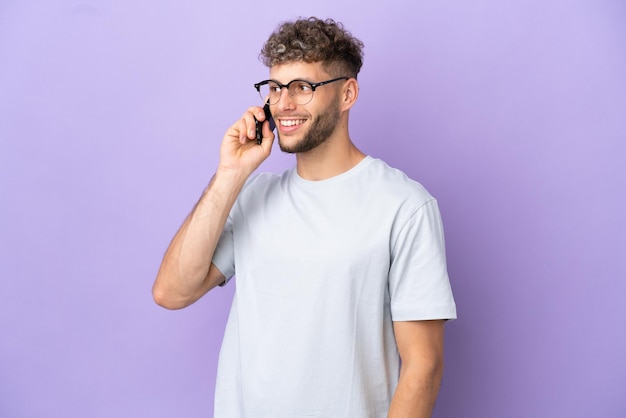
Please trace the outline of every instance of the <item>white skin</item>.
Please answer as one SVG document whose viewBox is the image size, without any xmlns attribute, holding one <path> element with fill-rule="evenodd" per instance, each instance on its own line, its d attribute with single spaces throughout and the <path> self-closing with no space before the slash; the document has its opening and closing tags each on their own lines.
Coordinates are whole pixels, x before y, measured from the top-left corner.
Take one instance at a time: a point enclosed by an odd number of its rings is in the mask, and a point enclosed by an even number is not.
<svg viewBox="0 0 626 418">
<path fill-rule="evenodd" d="M 331 100 L 327 107 L 313 119 L 309 113 L 303 113 L 300 111 L 297 113 L 280 113 L 285 116 L 281 118 L 280 125 L 283 129 L 283 131 L 292 129 L 296 131 L 300 130 L 301 124 L 305 126 L 306 130 L 303 134 L 303 136 L 298 142 L 291 144 L 281 141 L 281 133 L 280 128 L 278 136 L 280 148 L 284 152 L 299 154 L 310 151 L 324 143 L 334 131 L 338 123 L 341 116 L 338 100 Z"/>
<path fill-rule="evenodd" d="M 296 152 L 297 168 L 299 175 L 310 180 L 322 180 L 344 172 L 358 164 L 365 156 L 351 141 L 348 131 L 348 121 L 349 111 L 358 98 L 358 82 L 352 78 L 346 81 L 342 80 L 317 88 L 310 103 L 303 105 L 296 104 L 289 96 L 287 91 L 282 92 L 279 102 L 270 108 L 276 123 L 281 148 L 289 152 L 306 149 L 306 152 Z M 321 63 L 298 63 L 273 66 L 270 70 L 270 78 L 284 84 L 296 78 L 316 82 L 323 81 L 337 77 L 326 72 Z M 334 126 L 324 138 L 315 137 L 316 127 L 328 120 Z M 312 142 L 316 144 L 313 148 L 305 145 Z"/>
<path fill-rule="evenodd" d="M 153 297 L 158 304 L 169 309 L 180 309 L 193 303 L 214 287 L 224 282 L 225 277 L 210 261 L 230 211 L 247 178 L 268 158 L 275 138 L 267 123 L 263 123 L 263 140 L 261 146 L 256 143 L 255 119 L 265 121 L 264 109 L 253 105 L 226 131 L 220 150 L 220 160 L 216 173 L 200 199 L 174 237 L 165 254 L 153 287 Z M 297 105 L 284 90 L 277 104 L 271 106 L 270 110 L 276 123 L 281 149 L 295 153 L 298 173 L 302 178 L 314 181 L 327 179 L 349 170 L 366 157 L 351 141 L 348 131 L 348 115 L 358 96 L 359 88 L 355 78 L 322 86 L 316 89 L 312 101 L 305 105 Z M 389 418 L 402 417 L 430 417 L 438 391 L 443 367 L 443 321 L 407 321 L 394 323 L 394 330 L 402 364 L 400 379 L 389 410 Z M 296 78 L 318 83 L 336 77 L 326 72 L 321 63 L 296 62 L 274 66 L 270 70 L 270 78 L 285 84 Z M 316 126 L 325 125 L 324 120 L 331 128 L 319 130 Z M 317 135 L 321 131 L 328 134 Z"/>
</svg>

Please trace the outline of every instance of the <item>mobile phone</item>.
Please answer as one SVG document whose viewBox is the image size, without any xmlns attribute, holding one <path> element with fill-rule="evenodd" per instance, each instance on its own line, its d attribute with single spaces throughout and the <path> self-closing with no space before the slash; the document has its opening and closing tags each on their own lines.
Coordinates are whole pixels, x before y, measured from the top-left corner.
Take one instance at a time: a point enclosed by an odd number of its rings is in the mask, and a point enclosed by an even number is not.
<svg viewBox="0 0 626 418">
<path fill-rule="evenodd" d="M 269 101 L 265 103 L 263 108 L 265 115 L 266 119 L 269 123 L 270 130 L 273 131 L 275 128 L 275 123 L 270 112 Z M 262 129 L 263 123 L 255 119 L 256 129 L 256 134 L 257 144 L 262 144 Z"/>
</svg>

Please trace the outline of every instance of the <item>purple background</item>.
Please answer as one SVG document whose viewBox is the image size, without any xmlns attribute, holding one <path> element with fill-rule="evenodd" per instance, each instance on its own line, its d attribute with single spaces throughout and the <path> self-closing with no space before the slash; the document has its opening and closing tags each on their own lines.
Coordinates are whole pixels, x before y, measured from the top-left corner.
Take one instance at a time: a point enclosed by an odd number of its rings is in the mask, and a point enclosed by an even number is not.
<svg viewBox="0 0 626 418">
<path fill-rule="evenodd" d="M 448 324 L 445 375 L 435 417 L 625 417 L 626 335 L 622 322 L 626 315 L 626 188 L 626 7 L 623 2 L 594 0 L 505 2 L 497 1 L 318 1 L 296 6 L 290 1 L 259 2 L 157 1 L 1 1 L 0 8 L 0 417 L 211 417 L 216 361 L 234 286 L 216 290 L 188 309 L 171 313 L 155 306 L 149 290 L 166 245 L 214 172 L 222 133 L 248 106 L 259 102 L 251 84 L 266 77 L 267 70 L 256 60 L 260 46 L 279 21 L 303 15 L 329 16 L 341 21 L 367 44 L 360 99 L 351 116 L 352 139 L 367 153 L 383 159 L 420 181 L 439 199 L 446 228 L 449 266 L 460 318 Z M 294 161 L 276 150 L 262 170 L 281 171 Z"/>
</svg>

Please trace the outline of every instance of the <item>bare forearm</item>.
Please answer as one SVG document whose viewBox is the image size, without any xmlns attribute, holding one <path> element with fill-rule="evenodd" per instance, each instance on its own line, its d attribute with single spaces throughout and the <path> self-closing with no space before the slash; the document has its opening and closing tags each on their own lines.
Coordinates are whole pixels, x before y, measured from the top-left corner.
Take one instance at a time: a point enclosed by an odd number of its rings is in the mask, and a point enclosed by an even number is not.
<svg viewBox="0 0 626 418">
<path fill-rule="evenodd" d="M 431 417 L 440 386 L 443 368 L 441 364 L 432 364 L 425 368 L 417 368 L 410 370 L 404 366 L 389 410 L 388 418 L 426 418 Z"/>
<path fill-rule="evenodd" d="M 156 279 L 153 289 L 154 298 L 160 305 L 172 309 L 180 308 L 188 305 L 218 283 L 206 283 L 208 273 L 211 266 L 211 260 L 227 218 L 246 177 L 231 171 L 218 171 L 196 205 L 174 237 L 165 254 Z"/>
<path fill-rule="evenodd" d="M 256 119 L 265 120 L 265 113 L 261 107 L 252 106 L 226 132 L 220 148 L 220 165 L 213 179 L 192 211 L 174 237 L 165 254 L 153 287 L 153 297 L 159 305 L 172 309 L 182 308 L 194 302 L 209 290 L 219 284 L 225 277 L 211 264 L 212 258 L 229 213 L 246 180 L 270 154 L 274 136 L 266 123 L 263 127 L 263 140 L 261 145 L 257 144 L 256 135 Z"/>
</svg>

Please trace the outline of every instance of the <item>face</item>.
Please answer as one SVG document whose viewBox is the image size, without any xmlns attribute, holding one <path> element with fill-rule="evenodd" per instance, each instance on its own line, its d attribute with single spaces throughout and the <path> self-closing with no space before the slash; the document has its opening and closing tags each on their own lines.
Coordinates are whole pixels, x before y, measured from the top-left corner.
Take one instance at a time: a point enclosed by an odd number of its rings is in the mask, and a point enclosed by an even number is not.
<svg viewBox="0 0 626 418">
<path fill-rule="evenodd" d="M 303 105 L 297 105 L 285 90 L 282 95 L 279 102 L 272 106 L 272 113 L 277 125 L 279 145 L 283 152 L 294 153 L 303 153 L 314 149 L 326 142 L 334 131 L 341 116 L 339 105 L 338 89 L 342 82 L 338 82 L 317 88 L 310 103 Z M 284 84 L 294 79 L 302 79 L 312 82 L 319 82 L 334 78 L 321 69 L 321 63 L 291 63 L 272 67 L 270 71 L 270 78 Z"/>
</svg>

